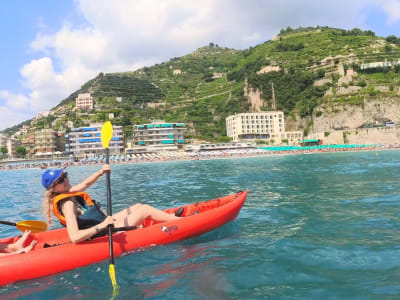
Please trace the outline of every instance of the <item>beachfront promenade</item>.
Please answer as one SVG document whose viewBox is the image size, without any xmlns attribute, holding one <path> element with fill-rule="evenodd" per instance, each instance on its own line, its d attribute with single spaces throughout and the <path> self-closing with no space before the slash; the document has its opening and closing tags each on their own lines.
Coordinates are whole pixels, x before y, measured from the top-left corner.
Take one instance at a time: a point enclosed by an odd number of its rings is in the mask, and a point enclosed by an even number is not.
<svg viewBox="0 0 400 300">
<path fill-rule="evenodd" d="M 278 146 L 262 147 L 255 149 L 243 149 L 221 150 L 189 152 L 181 151 L 168 151 L 153 153 L 149 153 L 125 155 L 114 155 L 110 156 L 110 164 L 123 164 L 144 163 L 173 161 L 196 160 L 219 159 L 239 158 L 263 156 L 278 155 L 294 155 L 316 153 L 350 152 L 359 151 L 374 151 L 396 149 L 400 149 L 400 145 L 385 145 L 381 144 L 367 145 L 324 145 L 304 147 L 294 146 Z M 66 157 L 53 160 L 26 160 L 0 161 L 0 170 L 7 170 L 33 168 L 54 168 L 68 166 L 76 166 L 98 164 L 103 164 L 106 158 L 102 155 L 83 158 L 77 161 L 72 160 Z"/>
</svg>

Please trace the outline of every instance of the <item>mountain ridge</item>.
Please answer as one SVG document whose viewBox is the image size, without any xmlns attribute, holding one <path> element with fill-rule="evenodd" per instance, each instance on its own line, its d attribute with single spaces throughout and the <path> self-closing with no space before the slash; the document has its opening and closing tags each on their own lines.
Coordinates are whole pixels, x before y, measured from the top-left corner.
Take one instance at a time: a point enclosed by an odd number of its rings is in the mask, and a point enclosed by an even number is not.
<svg viewBox="0 0 400 300">
<path fill-rule="evenodd" d="M 154 119 L 184 122 L 188 124 L 191 129 L 189 136 L 208 140 L 223 140 L 226 134 L 225 119 L 228 115 L 243 112 L 272 109 L 272 85 L 274 89 L 276 109 L 284 111 L 288 126 L 308 133 L 313 124 L 313 120 L 324 115 L 325 107 L 332 107 L 338 104 L 346 106 L 361 105 L 370 98 L 394 99 L 398 102 L 400 93 L 398 89 L 400 66 L 400 39 L 392 36 L 386 38 L 378 37 L 371 31 L 363 31 L 359 29 L 347 30 L 326 27 L 304 28 L 292 29 L 288 27 L 271 40 L 244 50 L 238 50 L 221 47 L 212 43 L 182 57 L 176 57 L 160 64 L 128 72 L 100 74 L 87 82 L 52 109 L 52 117 L 30 122 L 37 128 L 51 127 L 56 129 L 65 128 L 67 120 L 72 120 L 75 126 L 82 126 L 92 122 L 104 122 L 107 118 L 107 113 L 113 113 L 115 117 L 113 123 L 124 126 L 125 133 L 129 136 L 133 124 L 148 122 Z M 75 97 L 81 92 L 91 92 L 96 102 L 96 110 L 91 112 L 72 112 Z M 375 62 L 391 62 L 391 67 L 386 66 L 362 69 L 364 65 Z M 249 91 L 256 91 L 260 104 L 255 107 Z M 19 129 L 20 124 L 4 131 L 9 134 Z M 116 97 L 122 97 L 122 102 L 117 102 Z"/>
</svg>

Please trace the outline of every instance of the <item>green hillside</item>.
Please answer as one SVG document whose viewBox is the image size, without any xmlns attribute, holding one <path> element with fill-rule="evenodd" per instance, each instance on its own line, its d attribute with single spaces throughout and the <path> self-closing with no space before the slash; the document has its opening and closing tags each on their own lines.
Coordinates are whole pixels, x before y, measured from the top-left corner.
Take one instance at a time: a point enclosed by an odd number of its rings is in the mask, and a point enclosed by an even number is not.
<svg viewBox="0 0 400 300">
<path fill-rule="evenodd" d="M 211 140 L 223 139 L 226 134 L 225 119 L 228 115 L 241 112 L 248 112 L 251 108 L 249 99 L 243 95 L 245 87 L 260 90 L 264 103 L 263 110 L 272 110 L 272 86 L 273 84 L 277 108 L 293 118 L 308 118 L 319 111 L 317 107 L 322 104 L 362 105 L 363 98 L 384 95 L 398 98 L 397 89 L 400 82 L 400 39 L 394 36 L 384 38 L 375 36 L 374 32 L 355 29 L 349 31 L 324 27 L 312 28 L 284 29 L 272 40 L 245 50 L 236 50 L 221 47 L 211 44 L 183 57 L 173 58 L 166 62 L 132 72 L 101 74 L 89 81 L 54 108 L 54 115 L 35 122 L 35 128 L 47 127 L 64 128 L 67 120 L 73 120 L 76 127 L 95 122 L 102 122 L 108 118 L 108 113 L 114 113 L 114 124 L 123 125 L 126 133 L 130 133 L 132 125 L 157 119 L 168 121 L 184 122 L 192 129 L 189 137 L 193 137 Z M 90 112 L 72 111 L 77 94 L 83 92 L 91 92 L 96 102 L 96 109 Z M 390 62 L 391 66 L 363 69 L 362 64 L 374 62 Z M 262 73 L 258 72 L 268 66 L 280 69 L 276 71 Z M 10 133 L 17 130 L 19 125 L 4 131 Z M 346 77 L 351 71 L 352 77 Z"/>
</svg>

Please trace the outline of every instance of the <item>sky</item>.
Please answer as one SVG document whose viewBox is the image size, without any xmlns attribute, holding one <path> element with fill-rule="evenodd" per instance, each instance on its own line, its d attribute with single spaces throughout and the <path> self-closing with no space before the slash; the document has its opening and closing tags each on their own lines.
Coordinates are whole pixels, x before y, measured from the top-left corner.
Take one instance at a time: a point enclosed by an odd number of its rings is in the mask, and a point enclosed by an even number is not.
<svg viewBox="0 0 400 300">
<path fill-rule="evenodd" d="M 400 35 L 400 0 L 338 0 L 334 1 L 320 0 L 253 0 L 249 1 L 235 0 L 67 0 L 60 1 L 48 0 L 31 1 L 25 0 L 2 1 L 0 12 L 0 131 L 34 117 L 40 112 L 51 109 L 99 73 L 125 72 L 167 61 L 171 58 L 186 55 L 211 42 L 222 47 L 245 49 L 269 40 L 283 28 L 291 27 L 324 26 L 346 29 L 358 28 L 373 31 L 379 36 Z"/>
</svg>

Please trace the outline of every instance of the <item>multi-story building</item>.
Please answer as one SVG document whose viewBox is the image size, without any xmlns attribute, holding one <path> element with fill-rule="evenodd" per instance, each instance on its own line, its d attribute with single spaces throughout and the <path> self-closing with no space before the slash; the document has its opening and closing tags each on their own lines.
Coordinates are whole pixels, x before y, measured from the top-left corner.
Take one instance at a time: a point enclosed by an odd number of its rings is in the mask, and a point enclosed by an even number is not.
<svg viewBox="0 0 400 300">
<path fill-rule="evenodd" d="M 232 138 L 233 142 L 236 142 L 242 140 L 265 140 L 272 139 L 279 144 L 285 137 L 284 114 L 280 111 L 270 111 L 268 112 L 246 113 L 242 113 L 230 116 L 226 118 L 227 135 Z"/>
<path fill-rule="evenodd" d="M 301 131 L 292 131 L 290 132 L 285 132 L 286 139 L 287 139 L 290 144 L 295 144 L 299 143 L 299 141 L 303 139 L 303 132 Z"/>
<path fill-rule="evenodd" d="M 66 152 L 71 153 L 78 157 L 84 156 L 88 154 L 97 154 L 102 153 L 103 149 L 101 141 L 101 132 L 102 124 L 92 124 L 88 127 L 72 128 L 68 134 L 65 134 L 65 138 L 66 142 L 65 146 Z M 110 154 L 119 154 L 123 151 L 124 145 L 122 126 L 113 126 L 113 136 L 109 144 L 109 148 Z"/>
<path fill-rule="evenodd" d="M 27 151 L 27 155 L 34 155 L 35 153 L 35 134 L 30 134 L 28 135 L 22 139 L 22 146 L 24 146 Z"/>
<path fill-rule="evenodd" d="M 79 93 L 76 99 L 76 108 L 79 109 L 88 110 L 92 110 L 94 106 L 94 100 L 90 93 Z"/>
<path fill-rule="evenodd" d="M 56 135 L 56 151 L 61 152 L 65 152 L 65 141 L 64 132 L 57 132 Z"/>
<path fill-rule="evenodd" d="M 12 137 L 8 139 L 7 144 L 8 153 L 9 157 L 13 158 L 17 156 L 16 149 L 20 144 L 21 146 L 21 141 L 18 139 Z"/>
<path fill-rule="evenodd" d="M 0 134 L 0 148 L 7 148 L 7 145 L 8 137 L 5 135 Z"/>
<path fill-rule="evenodd" d="M 133 132 L 133 140 L 134 148 L 127 149 L 126 153 L 132 152 L 149 151 L 171 150 L 175 150 L 181 147 L 184 143 L 184 133 L 186 130 L 184 123 L 166 123 L 163 121 L 154 121 L 153 123 L 147 124 L 134 125 Z"/>
<path fill-rule="evenodd" d="M 8 157 L 8 156 L 10 152 L 8 150 L 8 136 L 4 135 L 5 134 L 0 134 L 0 149 L 7 149 L 7 153 L 4 153 L 3 155 L 3 151 L 0 151 L 0 155 L 4 157 Z"/>
<path fill-rule="evenodd" d="M 35 153 L 43 153 L 54 152 L 58 150 L 56 147 L 56 132 L 52 129 L 42 129 L 40 130 L 35 132 L 35 138 L 34 136 L 35 146 Z"/>
</svg>

